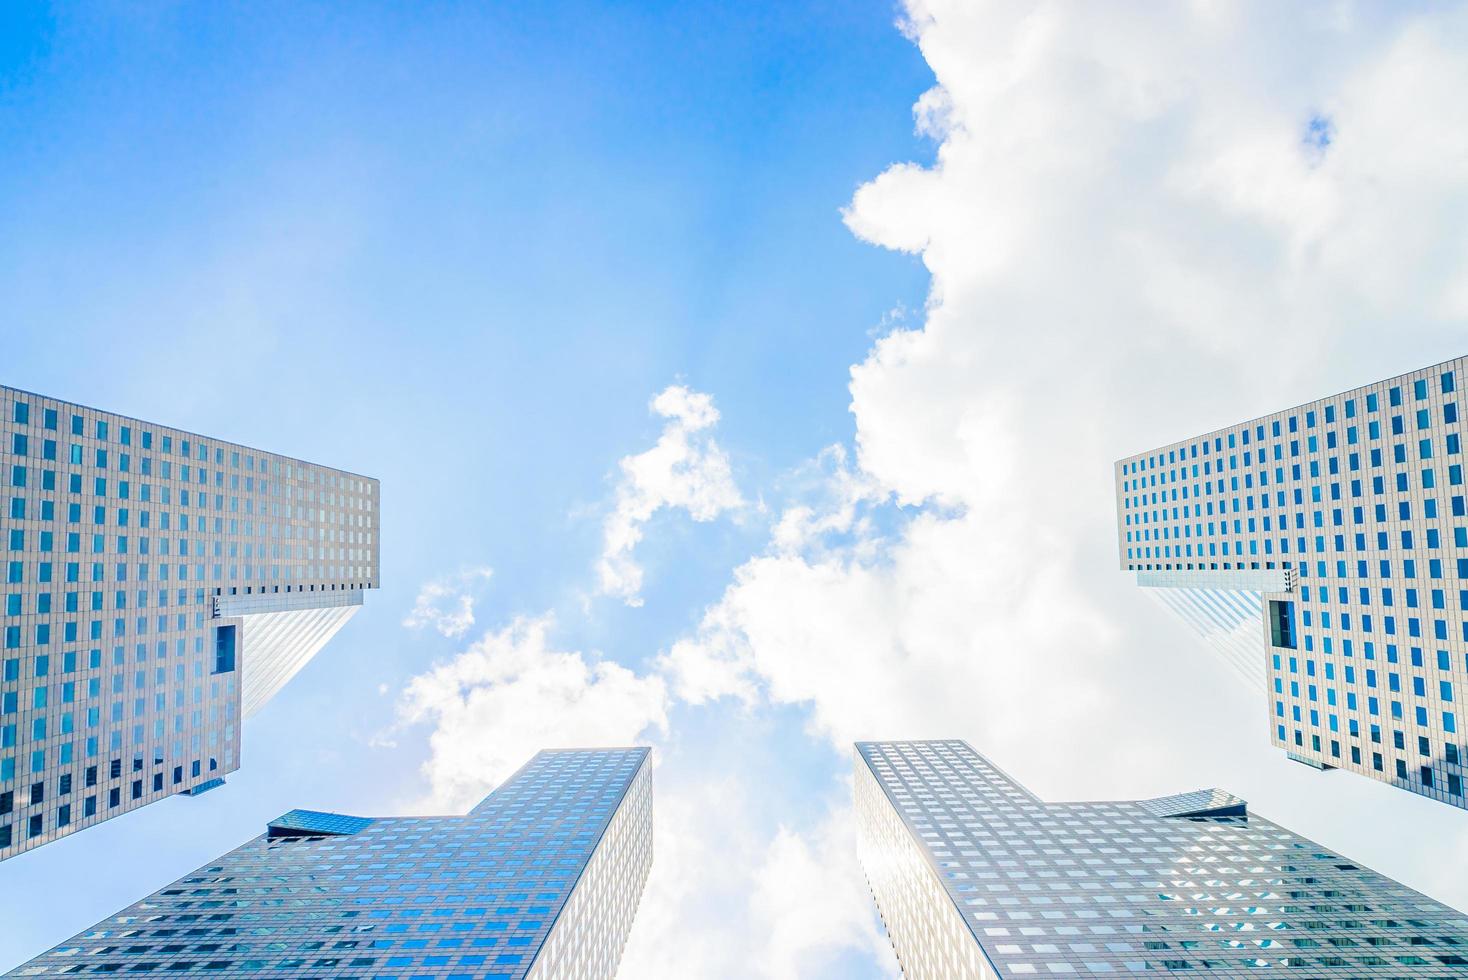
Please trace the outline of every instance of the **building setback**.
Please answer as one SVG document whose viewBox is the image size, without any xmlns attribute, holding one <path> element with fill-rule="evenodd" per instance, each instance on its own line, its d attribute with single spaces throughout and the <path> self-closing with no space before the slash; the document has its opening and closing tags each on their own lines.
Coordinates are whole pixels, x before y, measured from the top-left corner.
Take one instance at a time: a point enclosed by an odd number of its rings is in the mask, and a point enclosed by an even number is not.
<svg viewBox="0 0 1468 980">
<path fill-rule="evenodd" d="M 1250 609 L 1259 608 L 1258 635 L 1272 742 L 1296 760 L 1319 769 L 1343 769 L 1463 808 L 1465 740 L 1460 702 L 1468 692 L 1468 512 L 1465 497 L 1460 394 L 1468 359 L 1460 358 L 1120 460 L 1115 467 L 1120 562 L 1145 587 L 1167 590 L 1216 636 L 1227 638 Z"/>
<path fill-rule="evenodd" d="M 1468 974 L 1468 917 L 1249 812 L 1244 801 L 1215 788 L 1144 801 L 1044 803 L 962 741 L 858 742 L 855 748 L 855 790 L 860 859 L 905 977 L 909 980 L 1002 980 L 1038 976 L 1203 976 L 1236 978 L 1278 975 L 1341 978 L 1460 978 Z"/>
<path fill-rule="evenodd" d="M 359 608 L 364 590 L 379 586 L 379 485 L 373 479 L 18 390 L 0 386 L 0 471 L 5 559 L 3 642 L 0 646 L 0 861 L 167 796 L 198 794 L 219 785 L 238 766 L 241 721 L 263 706 Z"/>
<path fill-rule="evenodd" d="M 17 976 L 201 971 L 217 977 L 374 978 L 494 978 L 498 980 L 609 980 L 614 976 L 652 860 L 652 794 L 648 748 L 544 750 L 465 816 L 373 819 L 295 809 L 269 824 L 264 834 L 17 969 Z"/>
</svg>

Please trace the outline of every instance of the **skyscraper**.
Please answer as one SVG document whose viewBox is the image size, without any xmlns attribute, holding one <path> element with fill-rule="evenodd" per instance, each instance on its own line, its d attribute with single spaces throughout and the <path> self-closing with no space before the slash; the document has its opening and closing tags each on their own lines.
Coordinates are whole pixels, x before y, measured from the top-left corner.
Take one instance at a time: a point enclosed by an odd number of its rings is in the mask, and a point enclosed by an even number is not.
<svg viewBox="0 0 1468 980">
<path fill-rule="evenodd" d="M 1249 812 L 1244 801 L 1215 788 L 1136 802 L 1044 803 L 962 741 L 858 742 L 854 758 L 860 859 L 905 977 L 911 980 L 1002 980 L 1040 975 L 1265 977 L 1285 969 L 1295 976 L 1356 978 L 1457 977 L 1468 975 L 1468 917 Z"/>
<path fill-rule="evenodd" d="M 1245 609 L 1260 609 L 1258 655 L 1265 673 L 1271 740 L 1293 759 L 1319 769 L 1342 768 L 1464 808 L 1464 733 L 1458 726 L 1459 700 L 1468 694 L 1468 528 L 1458 386 L 1468 362 L 1460 358 L 1123 459 L 1115 467 L 1120 560 L 1142 586 L 1169 590 L 1195 606 L 1232 596 L 1233 624 Z"/>
<path fill-rule="evenodd" d="M 264 834 L 21 967 L 16 975 L 201 971 L 224 977 L 491 978 L 498 980 L 597 980 L 614 976 L 652 860 L 652 791 L 647 748 L 543 751 L 464 817 L 367 818 L 295 809 L 269 824 Z"/>
<path fill-rule="evenodd" d="M 241 722 L 274 695 L 358 609 L 364 590 L 378 586 L 378 482 L 373 479 L 0 386 L 0 453 L 4 454 L 5 611 L 0 662 L 0 860 L 173 794 L 195 795 L 219 785 L 238 765 Z"/>
</svg>

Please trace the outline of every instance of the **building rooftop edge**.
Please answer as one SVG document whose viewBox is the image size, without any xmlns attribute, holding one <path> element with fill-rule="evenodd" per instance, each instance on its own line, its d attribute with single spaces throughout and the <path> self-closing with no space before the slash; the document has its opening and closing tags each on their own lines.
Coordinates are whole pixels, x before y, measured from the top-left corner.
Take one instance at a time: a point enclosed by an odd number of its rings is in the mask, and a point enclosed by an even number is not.
<svg viewBox="0 0 1468 980">
<path fill-rule="evenodd" d="M 210 435 L 163 422 L 153 421 L 61 397 L 57 395 L 51 395 L 0 383 L 0 389 L 37 398 L 50 399 L 140 424 L 167 428 L 187 435 L 282 458 L 306 465 L 335 470 L 344 474 L 381 484 L 381 479 L 366 474 L 239 442 L 218 436 Z"/>
<path fill-rule="evenodd" d="M 1118 467 L 1129 460 L 1208 436 L 1234 427 L 1251 425 L 1272 416 L 1304 408 L 1309 405 L 1345 395 L 1361 389 L 1420 372 L 1430 371 L 1468 358 L 1468 354 L 1461 354 L 1444 360 L 1337 391 L 1232 423 L 1169 442 L 1156 447 L 1127 455 L 1115 460 L 1113 466 Z"/>
<path fill-rule="evenodd" d="M 859 753 L 863 747 L 888 745 L 937 745 L 958 743 L 962 745 L 1007 779 L 1016 787 L 1041 804 L 1049 806 L 1061 806 L 1081 804 L 1151 804 L 1175 800 L 1199 793 L 1221 794 L 1241 806 L 1247 802 L 1220 787 L 1206 787 L 1139 799 L 1121 799 L 1111 798 L 1091 800 L 1079 799 L 1053 800 L 1039 797 L 1028 786 L 998 764 L 989 756 L 973 747 L 966 739 L 956 738 L 857 740 L 852 743 Z"/>
</svg>

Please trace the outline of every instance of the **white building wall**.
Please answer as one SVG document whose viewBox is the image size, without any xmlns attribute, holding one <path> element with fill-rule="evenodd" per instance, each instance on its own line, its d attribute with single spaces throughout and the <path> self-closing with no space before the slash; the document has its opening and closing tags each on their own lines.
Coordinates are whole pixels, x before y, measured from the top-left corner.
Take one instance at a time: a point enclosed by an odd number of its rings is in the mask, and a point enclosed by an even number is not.
<svg viewBox="0 0 1468 980">
<path fill-rule="evenodd" d="M 644 761 L 541 948 L 528 973 L 527 980 L 610 980 L 615 976 L 653 860 L 652 790 L 649 760 Z"/>
<path fill-rule="evenodd" d="M 280 596 L 223 597 L 217 605 L 221 619 L 241 615 L 241 714 L 246 720 L 257 713 L 317 654 L 362 606 L 362 591 L 294 594 L 294 597 Z M 271 602 L 267 600 L 302 600 Z"/>
<path fill-rule="evenodd" d="M 858 855 L 905 978 L 909 980 L 997 980 L 998 974 L 990 968 L 973 934 L 934 871 L 927 856 L 893 806 L 858 750 L 855 754 L 855 802 L 858 824 Z"/>
<path fill-rule="evenodd" d="M 0 385 L 0 471 L 8 480 L 0 499 L 0 531 L 9 549 L 5 563 L 5 610 L 0 635 L 0 861 L 169 796 L 207 790 L 238 767 L 243 680 L 237 666 L 223 667 L 216 658 L 214 600 L 281 602 L 336 607 L 341 598 L 379 585 L 378 482 L 367 477 Z M 256 707 L 315 652 L 336 625 L 326 620 L 262 624 L 257 648 L 265 648 Z"/>
<path fill-rule="evenodd" d="M 1182 612 L 1201 613 L 1199 589 L 1259 593 L 1261 651 L 1271 743 L 1313 767 L 1345 770 L 1468 809 L 1468 720 L 1460 706 L 1468 689 L 1468 465 L 1464 448 L 1468 410 L 1468 358 L 1461 357 L 1118 460 L 1115 470 L 1120 566 L 1137 573 L 1139 585 L 1193 592 L 1171 604 Z M 1205 621 L 1206 635 L 1239 658 L 1251 655 L 1238 630 Z M 1292 627 L 1277 633 L 1270 618 Z"/>
</svg>

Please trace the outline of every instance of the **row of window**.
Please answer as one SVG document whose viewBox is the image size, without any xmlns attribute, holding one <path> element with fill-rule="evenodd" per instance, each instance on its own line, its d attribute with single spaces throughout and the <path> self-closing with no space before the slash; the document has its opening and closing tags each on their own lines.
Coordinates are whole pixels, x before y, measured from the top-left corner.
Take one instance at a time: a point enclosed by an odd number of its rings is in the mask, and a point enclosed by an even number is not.
<svg viewBox="0 0 1468 980">
<path fill-rule="evenodd" d="M 1180 457 L 1198 458 L 1199 454 L 1208 455 L 1211 448 L 1214 453 L 1222 452 L 1226 440 L 1228 449 L 1236 448 L 1236 437 L 1233 431 L 1224 436 L 1214 436 L 1211 442 L 1207 437 L 1189 446 L 1146 455 L 1126 462 L 1122 468 L 1124 472 L 1134 473 L 1178 463 Z M 1304 413 L 1305 429 L 1312 429 L 1317 426 L 1319 417 L 1323 417 L 1326 425 L 1336 422 L 1337 410 L 1335 404 L 1325 404 L 1318 414 L 1313 408 Z M 1414 402 L 1428 400 L 1429 385 L 1427 379 L 1418 379 L 1411 384 Z M 1448 394 L 1456 390 L 1454 371 L 1446 371 L 1439 376 L 1439 386 L 1441 393 Z M 1393 385 L 1387 391 L 1389 407 L 1403 406 L 1403 385 Z M 1380 410 L 1379 392 L 1366 392 L 1362 400 L 1368 413 L 1374 413 Z M 1342 406 L 1345 418 L 1354 418 L 1357 414 L 1358 397 L 1345 398 Z M 1299 415 L 1290 415 L 1283 422 L 1290 434 L 1300 431 Z M 1279 439 L 1282 435 L 1280 418 L 1270 421 L 1269 429 L 1272 436 Z M 1254 441 L 1265 442 L 1265 424 L 1257 424 L 1253 431 Z M 1237 435 L 1244 446 L 1250 444 L 1250 429 L 1245 425 Z"/>
<path fill-rule="evenodd" d="M 14 791 L 0 792 L 0 850 L 17 843 L 15 825 L 4 819 L 17 809 Z M 72 803 L 61 803 L 52 812 L 52 827 L 62 831 L 71 824 L 73 816 Z M 26 840 L 42 836 L 47 829 L 44 825 L 45 812 L 30 814 L 24 822 Z M 44 781 L 30 784 L 28 796 L 28 806 L 42 806 L 46 799 Z M 98 795 L 92 794 L 83 799 L 80 817 L 85 820 L 98 813 Z M 65 797 L 73 792 L 73 773 L 64 773 L 57 778 L 57 797 Z M 122 787 L 112 787 L 107 790 L 107 805 L 110 810 L 122 804 Z M 144 794 L 144 778 L 132 779 L 129 790 L 131 800 L 140 800 Z M 96 787 L 98 782 L 98 767 L 94 765 L 85 769 L 84 788 Z M 110 762 L 109 777 L 114 780 L 123 779 L 122 760 L 115 759 Z M 158 772 L 151 775 L 152 791 L 156 793 L 164 790 L 165 773 Z M 176 786 L 184 782 L 184 766 L 174 766 L 171 783 Z M 201 759 L 191 762 L 191 777 L 198 778 L 202 771 Z M 133 772 L 142 770 L 142 758 L 134 758 Z M 218 767 L 217 759 L 209 759 L 209 772 L 215 772 Z"/>
<path fill-rule="evenodd" d="M 257 478 L 251 474 L 228 473 L 223 470 L 214 470 L 213 486 L 253 494 L 291 499 L 299 497 L 309 502 L 367 510 L 371 509 L 371 498 L 339 492 L 323 479 L 323 489 L 315 489 L 315 479 L 297 483 L 290 467 L 282 475 L 277 467 L 279 480 L 272 484 L 264 474 Z M 94 447 L 88 464 L 85 447 L 75 442 L 67 445 L 66 461 L 73 466 L 87 467 L 94 471 L 115 469 L 124 474 L 132 473 L 133 456 L 128 453 L 112 453 L 106 448 Z M 208 471 L 205 467 L 180 464 L 176 482 L 209 486 Z M 20 458 L 31 458 L 31 441 L 24 433 L 13 433 L 9 455 Z M 42 439 L 36 459 L 57 462 L 59 445 L 55 440 Z M 175 481 L 174 464 L 168 460 L 157 460 L 156 474 L 161 480 Z M 155 476 L 155 459 L 150 456 L 140 456 L 138 474 L 144 477 Z M 12 467 L 25 468 L 25 464 L 11 463 Z M 303 472 L 314 476 L 316 471 L 308 469 Z"/>
<path fill-rule="evenodd" d="M 213 544 L 213 557 L 276 559 L 311 561 L 318 559 L 317 548 L 313 545 L 272 544 L 267 557 L 267 546 L 262 542 L 257 556 L 255 542 L 244 541 L 242 556 L 240 542 L 215 540 Z M 104 534 L 92 534 L 86 554 L 116 556 L 129 554 L 130 544 L 136 544 L 138 556 L 150 556 L 156 543 L 159 558 L 170 557 L 170 538 L 160 537 L 116 535 L 109 544 Z M 367 549 L 322 546 L 320 557 L 348 560 L 366 560 L 369 554 Z M 196 557 L 203 557 L 207 550 L 203 539 L 177 538 L 177 557 L 190 557 L 191 549 Z M 36 534 L 34 555 L 58 554 L 53 533 L 44 531 Z M 65 534 L 63 554 L 81 554 L 83 538 L 79 531 Z M 26 552 L 24 531 L 14 528 L 8 536 L 11 552 Z M 11 560 L 10 565 L 23 565 L 23 560 Z"/>
<path fill-rule="evenodd" d="M 1189 484 L 1122 498 L 1125 510 L 1136 512 L 1124 515 L 1123 526 L 1162 522 L 1169 519 L 1167 504 L 1173 503 L 1171 520 L 1180 518 L 1176 501 L 1199 500 L 1195 505 L 1183 504 L 1181 518 L 1195 518 L 1215 513 L 1213 501 L 1204 499 L 1216 493 L 1225 499 L 1218 501 L 1216 514 L 1222 516 L 1230 510 L 1235 514 L 1270 510 L 1269 492 L 1256 495 L 1246 492 L 1255 488 L 1254 473 L 1245 473 L 1241 491 L 1237 477 L 1232 477 L 1226 487 L 1223 480 Z M 1287 501 L 1285 488 L 1274 491 L 1274 506 L 1282 512 L 1289 507 L 1301 508 L 1306 507 L 1304 477 L 1296 471 L 1287 483 L 1294 484 Z M 1332 480 L 1323 491 L 1320 483 L 1308 484 L 1311 505 L 1324 503 L 1327 490 L 1330 502 L 1343 500 L 1342 483 Z M 1395 471 L 1391 483 L 1397 493 L 1411 493 L 1413 489 L 1409 471 Z M 1418 473 L 1420 488 L 1424 490 L 1438 489 L 1437 471 L 1429 466 Z M 1387 474 L 1372 476 L 1370 484 L 1373 495 L 1381 496 L 1387 493 Z M 1280 467 L 1272 485 L 1266 471 L 1260 471 L 1258 486 L 1287 485 Z M 1357 477 L 1349 482 L 1349 496 L 1353 499 L 1363 498 L 1366 484 Z M 1463 470 L 1459 464 L 1448 466 L 1449 485 L 1454 486 L 1463 484 Z M 1339 469 L 1332 467 L 1328 475 L 1337 477 Z M 1310 480 L 1322 478 L 1318 472 L 1311 472 Z M 1359 472 L 1359 466 L 1353 466 L 1350 472 Z"/>
<path fill-rule="evenodd" d="M 306 474 L 305 481 L 312 483 L 321 482 L 326 485 L 365 494 L 370 492 L 373 482 L 343 474 L 322 472 L 312 466 L 279 459 L 272 461 L 263 455 L 258 457 L 216 445 L 213 450 L 214 463 L 222 467 L 228 454 L 229 467 L 253 472 L 268 473 L 295 480 L 297 468 Z M 128 425 L 116 424 L 100 418 L 93 420 L 92 438 L 99 442 L 109 442 L 114 428 L 117 434 L 116 443 L 125 446 L 133 445 L 133 428 Z M 206 461 L 210 458 L 209 447 L 204 443 L 180 437 L 178 441 L 179 454 L 182 458 Z M 18 425 L 31 425 L 30 403 L 17 400 L 12 404 L 12 421 Z M 58 431 L 58 409 L 44 408 L 41 414 L 41 427 L 47 431 Z M 86 429 L 84 416 L 77 414 L 70 414 L 70 433 L 82 437 Z M 166 455 L 174 453 L 174 435 L 162 434 L 158 441 L 160 452 Z M 154 432 L 140 429 L 140 445 L 143 450 L 151 450 L 154 445 Z"/>
<path fill-rule="evenodd" d="M 253 516 L 269 516 L 320 523 L 350 524 L 365 527 L 371 527 L 371 516 L 368 508 L 361 508 L 362 513 L 349 513 L 355 503 L 371 503 L 353 498 L 329 505 L 334 509 L 329 511 L 317 501 L 315 506 L 271 500 L 267 511 L 267 501 L 246 496 L 242 503 L 238 495 L 209 494 L 202 490 L 192 491 L 187 488 L 178 488 L 176 506 L 205 510 L 211 506 L 217 512 L 242 513 Z M 67 474 L 66 493 L 107 500 L 109 482 L 107 477 L 94 477 L 88 487 L 80 473 Z M 136 500 L 143 504 L 154 503 L 154 484 L 138 483 L 138 493 L 134 499 L 132 480 L 117 480 L 112 485 L 117 500 Z M 16 464 L 10 470 L 10 486 L 19 489 L 38 486 L 30 480 L 31 469 Z M 40 470 L 39 490 L 54 493 L 57 489 L 56 471 Z M 174 506 L 174 485 L 161 484 L 156 487 L 157 504 Z M 12 500 L 12 517 L 17 506 Z M 335 510 L 345 506 L 349 511 Z"/>
<path fill-rule="evenodd" d="M 1122 480 L 1121 489 L 1125 492 L 1194 481 L 1194 496 L 1198 496 L 1197 481 L 1204 477 L 1202 484 L 1206 492 L 1223 489 L 1222 481 L 1205 479 L 1213 475 L 1241 469 L 1239 455 L 1229 455 L 1226 467 L 1224 458 L 1172 468 L 1163 472 Z M 1293 459 L 1318 456 L 1322 450 L 1316 436 L 1309 436 L 1303 450 L 1298 440 L 1273 445 L 1267 455 L 1262 447 L 1256 455 L 1250 450 L 1241 454 L 1245 478 L 1257 476 L 1260 486 L 1268 485 L 1269 470 L 1266 455 L 1274 462 L 1283 462 L 1287 455 Z M 1459 433 L 1446 433 L 1442 441 L 1447 455 L 1460 455 L 1463 449 Z M 1417 445 L 1417 459 L 1422 460 L 1435 458 L 1432 438 L 1419 438 Z M 1386 463 L 1382 447 L 1371 447 L 1367 453 L 1371 468 L 1380 468 Z M 1407 463 L 1407 444 L 1398 442 L 1392 445 L 1392 461 L 1398 464 Z M 1360 452 L 1352 452 L 1346 458 L 1349 469 L 1357 473 L 1362 467 Z M 1332 454 L 1325 459 L 1328 472 L 1333 475 L 1340 473 L 1340 457 Z M 1351 427 L 1345 431 L 1347 446 L 1362 444 L 1358 429 Z M 1337 450 L 1340 444 L 1334 431 L 1326 432 L 1325 451 Z M 1406 435 L 1401 417 L 1394 417 L 1391 435 Z M 1366 430 L 1369 441 L 1380 441 L 1381 433 L 1375 422 Z M 1312 477 L 1320 475 L 1320 460 L 1311 458 L 1306 465 Z M 1453 404 L 1444 409 L 1449 421 L 1459 422 L 1457 407 Z M 1424 410 L 1417 417 L 1419 431 L 1429 429 L 1430 423 Z M 1303 471 L 1299 462 L 1290 465 L 1294 480 L 1299 480 Z M 1275 466 L 1276 483 L 1283 482 L 1283 466 Z M 1232 489 L 1239 489 L 1236 481 Z"/>
<path fill-rule="evenodd" d="M 240 565 L 165 563 L 137 563 L 136 580 L 143 584 L 154 578 L 159 582 L 250 580 L 258 581 L 354 579 L 365 581 L 374 569 L 365 565 L 343 565 L 283 566 L 276 564 L 243 565 L 244 575 L 240 574 Z M 44 561 L 30 562 L 11 562 L 7 564 L 5 585 L 23 585 L 27 583 L 26 566 L 33 566 L 36 584 L 48 584 L 58 580 L 70 584 L 111 582 L 124 584 L 130 580 L 128 562 L 112 562 L 113 574 L 110 580 L 106 573 L 107 563 L 97 562 L 88 563 L 72 562 L 62 563 L 63 579 L 55 578 L 56 563 Z M 82 569 L 89 568 L 88 574 L 84 579 Z M 353 584 L 351 588 L 363 588 L 362 584 Z M 206 566 L 213 572 L 206 577 Z M 339 560 L 350 560 L 344 555 Z"/>
</svg>

